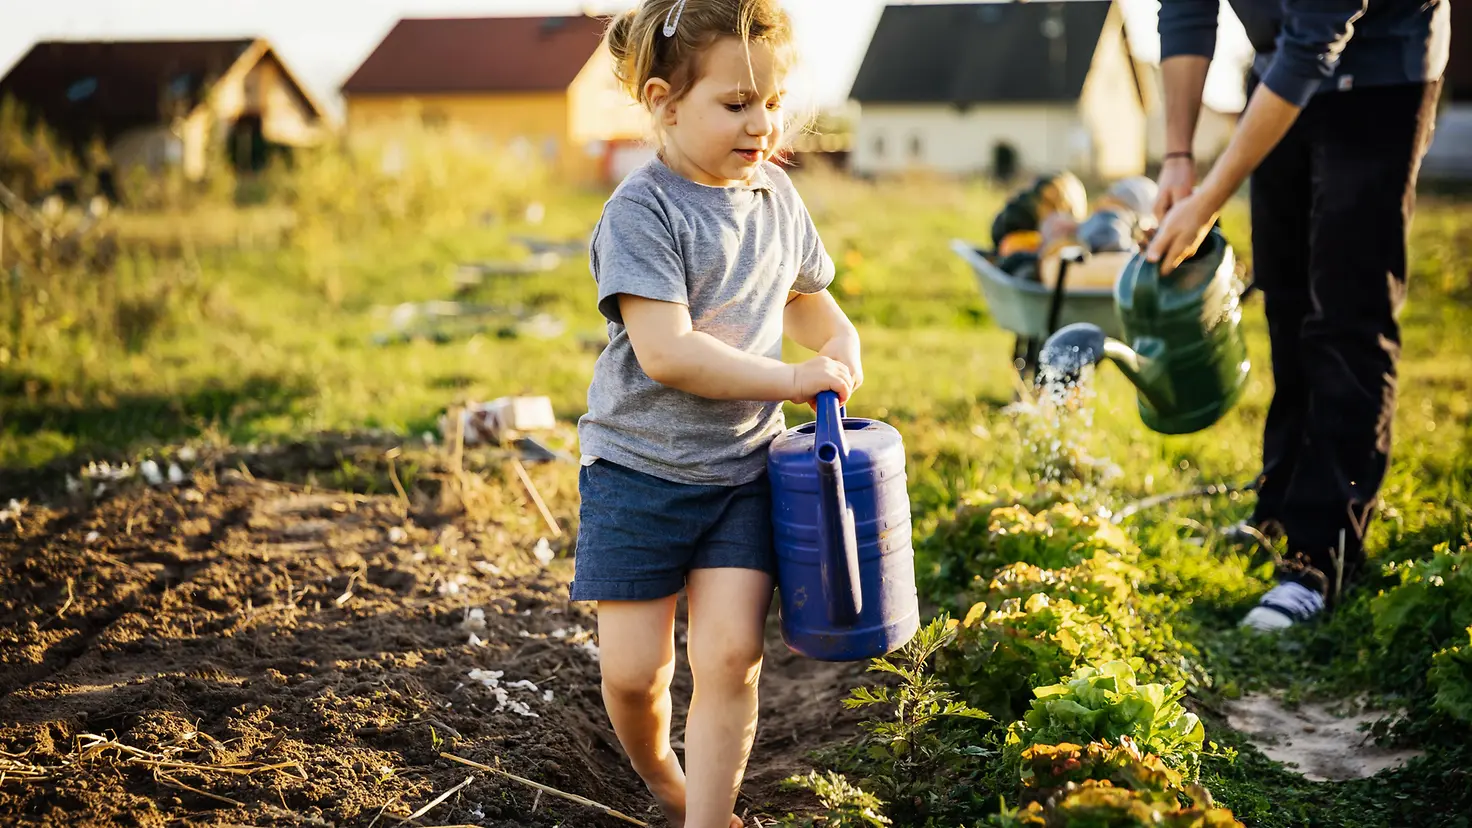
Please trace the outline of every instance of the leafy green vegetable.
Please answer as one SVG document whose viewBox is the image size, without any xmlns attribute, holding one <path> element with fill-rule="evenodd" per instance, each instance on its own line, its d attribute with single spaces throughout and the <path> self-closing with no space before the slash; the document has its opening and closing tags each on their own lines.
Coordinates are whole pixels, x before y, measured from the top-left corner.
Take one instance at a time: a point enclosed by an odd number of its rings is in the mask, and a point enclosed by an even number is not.
<svg viewBox="0 0 1472 828">
<path fill-rule="evenodd" d="M 1009 745 L 1031 746 L 1039 744 L 1084 743 L 1101 740 L 1116 742 L 1127 736 L 1145 752 L 1155 754 L 1171 767 L 1196 775 L 1204 740 L 1204 728 L 1196 715 L 1182 707 L 1183 684 L 1139 684 L 1136 679 L 1136 663 L 1114 660 L 1097 667 L 1085 665 L 1064 683 L 1035 689 L 1036 698 L 1022 722 L 1014 724 L 1008 735 Z"/>
<path fill-rule="evenodd" d="M 919 548 L 935 569 L 925 579 L 928 594 L 944 606 L 959 609 L 958 592 L 989 581 L 999 570 L 1012 564 L 1026 563 L 1042 569 L 1055 570 L 1076 566 L 1104 552 L 1130 561 L 1140 552 L 1117 526 L 1084 512 L 1073 503 L 1051 503 L 1034 511 L 1025 503 L 1000 506 L 963 507 L 953 521 L 940 527 Z"/>
<path fill-rule="evenodd" d="M 1056 789 L 1089 781 L 1104 782 L 1138 792 L 1161 795 L 1161 801 L 1174 801 L 1175 794 L 1183 790 L 1184 778 L 1180 773 L 1166 766 L 1158 756 L 1143 754 L 1132 739 L 1124 736 L 1116 746 L 1106 742 L 1097 742 L 1084 746 L 1068 743 L 1053 745 L 1034 745 L 1023 750 L 1021 778 L 1027 790 L 1042 792 L 1030 798 L 1040 800 Z"/>
<path fill-rule="evenodd" d="M 1242 824 L 1234 818 L 1230 810 L 1206 805 L 1201 807 L 1181 808 L 1172 804 L 1155 802 L 1147 795 L 1102 783 L 1088 782 L 1051 800 L 1046 804 L 1034 802 L 1021 811 L 1006 812 L 994 816 L 990 824 L 1004 828 L 1242 828 Z"/>
<path fill-rule="evenodd" d="M 1066 599 L 1054 600 L 1042 592 L 1024 599 L 1006 598 L 995 610 L 988 612 L 985 603 L 973 606 L 959 629 L 955 647 L 944 652 L 937 662 L 937 670 L 970 704 L 1008 721 L 1018 718 L 1027 709 L 1034 687 L 1059 682 L 1087 659 L 1117 659 L 1127 655 L 1112 630 L 1106 627 L 1098 616 Z"/>
</svg>

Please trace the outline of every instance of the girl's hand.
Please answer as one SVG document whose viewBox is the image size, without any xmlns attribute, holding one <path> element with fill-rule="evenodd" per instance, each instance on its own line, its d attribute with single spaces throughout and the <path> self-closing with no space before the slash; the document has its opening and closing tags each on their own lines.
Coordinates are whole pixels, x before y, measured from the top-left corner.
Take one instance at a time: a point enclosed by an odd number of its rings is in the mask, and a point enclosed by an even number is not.
<svg viewBox="0 0 1472 828">
<path fill-rule="evenodd" d="M 864 380 L 859 341 L 857 336 L 840 335 L 829 340 L 821 350 L 820 354 L 843 364 L 848 368 L 851 381 L 851 391 L 856 392 L 862 385 Z"/>
<path fill-rule="evenodd" d="M 848 368 L 845 364 L 829 357 L 820 355 L 804 362 L 792 366 L 792 393 L 789 399 L 794 403 L 801 404 L 806 403 L 816 408 L 816 398 L 819 393 L 826 391 L 833 391 L 837 393 L 841 404 L 846 403 L 854 388 L 852 377 Z"/>
</svg>

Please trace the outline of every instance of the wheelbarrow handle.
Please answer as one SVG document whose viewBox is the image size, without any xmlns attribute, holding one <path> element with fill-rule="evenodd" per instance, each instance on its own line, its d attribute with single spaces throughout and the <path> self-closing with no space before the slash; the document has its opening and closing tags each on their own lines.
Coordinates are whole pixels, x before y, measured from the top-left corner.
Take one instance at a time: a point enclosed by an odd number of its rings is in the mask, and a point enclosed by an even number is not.
<svg viewBox="0 0 1472 828">
<path fill-rule="evenodd" d="M 1066 278 L 1070 265 L 1084 261 L 1088 256 L 1082 247 L 1070 246 L 1060 251 L 1059 272 L 1053 291 L 1050 304 L 1047 329 L 1047 337 L 1058 331 L 1061 316 L 1063 300 L 1066 288 Z"/>
</svg>

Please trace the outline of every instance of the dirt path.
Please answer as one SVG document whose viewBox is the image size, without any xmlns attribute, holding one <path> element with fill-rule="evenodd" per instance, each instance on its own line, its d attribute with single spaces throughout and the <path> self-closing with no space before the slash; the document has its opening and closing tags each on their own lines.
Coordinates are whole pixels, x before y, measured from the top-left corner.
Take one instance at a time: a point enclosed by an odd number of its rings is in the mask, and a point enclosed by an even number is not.
<svg viewBox="0 0 1472 828">
<path fill-rule="evenodd" d="M 441 758 L 441 751 L 489 764 L 659 824 L 607 725 L 600 699 L 592 614 L 566 600 L 570 562 L 560 557 L 544 567 L 532 552 L 536 538 L 497 524 L 409 517 L 399 499 L 326 492 L 228 474 L 179 488 L 134 487 L 94 506 L 50 510 L 34 506 L 0 535 L 0 824 L 162 826 L 174 821 L 261 825 L 392 825 L 473 775 L 474 781 L 431 810 L 419 824 L 612 826 L 628 824 Z M 837 703 L 862 674 L 863 665 L 826 665 L 792 657 L 780 641 L 773 611 L 763 689 L 763 716 L 741 806 L 753 816 L 779 814 L 802 801 L 777 789 L 782 778 L 804 769 L 807 750 L 853 732 L 855 718 Z M 676 698 L 681 717 L 690 686 L 682 663 Z"/>
</svg>

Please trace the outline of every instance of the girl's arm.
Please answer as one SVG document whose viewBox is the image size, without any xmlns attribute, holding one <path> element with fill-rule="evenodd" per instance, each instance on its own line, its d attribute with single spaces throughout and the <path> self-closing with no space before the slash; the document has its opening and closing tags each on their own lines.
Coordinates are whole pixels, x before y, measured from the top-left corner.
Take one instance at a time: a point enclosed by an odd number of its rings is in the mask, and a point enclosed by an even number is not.
<svg viewBox="0 0 1472 828">
<path fill-rule="evenodd" d="M 826 289 L 815 293 L 790 292 L 784 316 L 784 331 L 798 345 L 840 362 L 848 368 L 855 390 L 862 384 L 863 377 L 859 338 L 856 328 Z"/>
<path fill-rule="evenodd" d="M 747 353 L 693 328 L 686 305 L 621 294 L 618 298 L 620 313 L 640 367 L 654 381 L 700 397 L 719 399 L 807 402 L 823 391 L 834 390 L 846 401 L 853 387 L 847 366 L 840 361 L 823 355 L 799 364 L 790 364 Z"/>
</svg>

